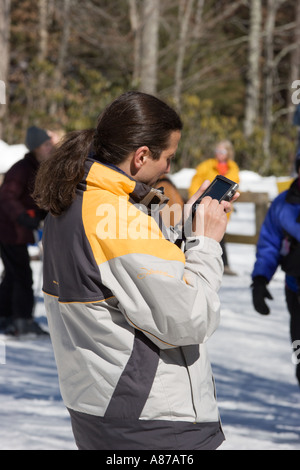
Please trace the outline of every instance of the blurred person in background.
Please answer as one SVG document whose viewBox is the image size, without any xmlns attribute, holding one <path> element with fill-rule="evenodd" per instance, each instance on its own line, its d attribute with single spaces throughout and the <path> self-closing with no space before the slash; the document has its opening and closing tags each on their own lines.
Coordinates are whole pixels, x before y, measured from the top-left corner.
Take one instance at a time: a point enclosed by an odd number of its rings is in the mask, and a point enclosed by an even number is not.
<svg viewBox="0 0 300 470">
<path fill-rule="evenodd" d="M 27 130 L 26 145 L 29 151 L 22 159 L 14 164 L 5 175 L 3 183 L 0 189 L 0 253 L 4 268 L 0 288 L 0 330 L 9 335 L 21 335 L 29 333 L 44 334 L 44 332 L 33 319 L 34 298 L 33 281 L 28 245 L 36 242 L 34 234 L 46 213 L 37 207 L 31 195 L 34 188 L 34 181 L 40 163 L 50 156 L 53 146 L 51 139 L 44 129 L 33 126 Z"/>
<path fill-rule="evenodd" d="M 267 286 L 274 275 L 279 265 L 286 274 L 285 283 L 285 290 L 286 300 L 290 316 L 290 334 L 292 343 L 300 340 L 300 150 L 298 150 L 295 167 L 298 175 L 288 190 L 281 193 L 275 198 L 270 207 L 262 226 L 257 246 L 256 260 L 252 276 L 252 290 L 253 304 L 256 311 L 264 316 L 270 314 L 270 309 L 265 299 L 273 300 Z M 300 386 L 300 363 L 296 367 L 296 376 Z M 296 343 L 293 346 L 298 347 Z"/>
<path fill-rule="evenodd" d="M 239 168 L 234 159 L 234 149 L 232 143 L 228 140 L 221 140 L 216 144 L 214 158 L 210 158 L 204 161 L 197 166 L 195 175 L 193 176 L 189 190 L 189 197 L 191 197 L 199 188 L 205 180 L 213 181 L 217 175 L 221 175 L 239 184 Z M 225 242 L 224 239 L 220 242 L 223 252 L 222 258 L 224 265 L 224 274 L 231 275 L 237 274 L 230 269 Z M 228 213 L 228 220 L 230 216 Z"/>
</svg>

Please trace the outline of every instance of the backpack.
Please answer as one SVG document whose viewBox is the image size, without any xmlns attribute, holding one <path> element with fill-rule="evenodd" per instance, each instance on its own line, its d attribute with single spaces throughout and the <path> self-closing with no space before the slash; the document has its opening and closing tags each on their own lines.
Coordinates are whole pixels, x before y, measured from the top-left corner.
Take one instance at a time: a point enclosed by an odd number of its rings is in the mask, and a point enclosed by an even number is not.
<svg viewBox="0 0 300 470">
<path fill-rule="evenodd" d="M 281 262 L 280 262 L 282 270 L 288 275 L 293 277 L 300 278 L 300 242 L 293 237 L 287 233 L 284 239 L 283 245 L 284 247 L 284 253 L 281 258 Z"/>
</svg>

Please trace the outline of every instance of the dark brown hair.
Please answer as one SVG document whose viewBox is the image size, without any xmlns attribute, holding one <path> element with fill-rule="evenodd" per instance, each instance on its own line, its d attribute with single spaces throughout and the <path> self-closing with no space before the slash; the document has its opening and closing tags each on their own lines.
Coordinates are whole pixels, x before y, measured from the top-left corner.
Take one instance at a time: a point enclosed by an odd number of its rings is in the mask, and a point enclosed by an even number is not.
<svg viewBox="0 0 300 470">
<path fill-rule="evenodd" d="M 165 103 L 154 96 L 138 92 L 126 92 L 110 104 L 99 117 L 96 129 L 72 132 L 67 135 L 61 144 L 56 149 L 50 159 L 42 163 L 37 174 L 33 196 L 39 206 L 54 215 L 59 215 L 69 207 L 75 197 L 77 184 L 82 180 L 84 173 L 84 163 L 90 152 L 93 159 L 106 163 L 117 165 L 124 161 L 130 153 L 144 145 L 149 147 L 153 159 L 159 159 L 161 154 L 168 146 L 171 132 L 182 129 L 182 123 L 176 112 Z"/>
</svg>

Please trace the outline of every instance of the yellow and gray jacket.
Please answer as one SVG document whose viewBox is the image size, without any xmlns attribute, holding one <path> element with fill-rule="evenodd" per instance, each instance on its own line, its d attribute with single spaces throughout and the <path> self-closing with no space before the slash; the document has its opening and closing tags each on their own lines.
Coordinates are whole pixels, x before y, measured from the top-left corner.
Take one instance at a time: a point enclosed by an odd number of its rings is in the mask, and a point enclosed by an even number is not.
<svg viewBox="0 0 300 470">
<path fill-rule="evenodd" d="M 63 400 L 70 413 L 75 438 L 79 449 L 216 449 L 224 439 L 220 424 L 214 389 L 213 378 L 204 342 L 218 327 L 220 306 L 217 292 L 221 284 L 222 272 L 221 250 L 218 242 L 204 237 L 188 238 L 185 253 L 167 239 L 163 229 L 148 212 L 150 205 L 158 207 L 160 195 L 158 191 L 132 179 L 116 168 L 104 165 L 88 157 L 84 180 L 78 185 L 76 198 L 68 210 L 59 217 L 47 216 L 43 233 L 44 256 L 44 297 Z"/>
</svg>

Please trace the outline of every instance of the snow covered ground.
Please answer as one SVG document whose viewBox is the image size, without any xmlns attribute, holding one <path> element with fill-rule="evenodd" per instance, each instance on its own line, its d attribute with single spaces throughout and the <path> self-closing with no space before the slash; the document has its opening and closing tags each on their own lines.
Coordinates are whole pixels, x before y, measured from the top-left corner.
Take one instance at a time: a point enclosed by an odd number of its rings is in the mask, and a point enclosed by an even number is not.
<svg viewBox="0 0 300 470">
<path fill-rule="evenodd" d="M 220 293 L 222 304 L 222 315 L 220 327 L 208 343 L 216 384 L 221 417 L 225 434 L 227 439 L 220 449 L 225 450 L 300 450 L 300 390 L 294 377 L 294 368 L 289 337 L 289 319 L 285 305 L 283 287 L 283 274 L 278 272 L 271 284 L 271 291 L 274 298 L 271 315 L 265 318 L 254 312 L 251 302 L 250 283 L 250 276 L 255 256 L 255 246 L 229 244 L 228 249 L 231 266 L 239 275 L 235 277 L 225 277 Z M 69 418 L 60 396 L 55 363 L 50 338 L 23 341 L 11 340 L 1 344 L 6 353 L 5 364 L 0 364 L 0 379 L 1 383 L 0 396 L 0 450 L 15 450 L 70 450 L 75 449 Z M 36 311 L 36 316 L 41 325 L 47 328 L 47 324 L 42 299 L 40 296 Z M 33 261 L 36 286 L 38 282 L 40 267 L 38 261 Z"/>
<path fill-rule="evenodd" d="M 68 413 L 63 404 L 60 395 L 55 362 L 51 342 L 49 338 L 19 340 L 15 339 L 5 339 L 2 334 L 0 338 L 0 424 L 0 450 L 70 450 L 76 448 L 74 442 Z M 35 314 L 36 319 L 43 328 L 47 330 L 47 320 L 45 314 L 42 296 L 39 291 Z M 40 284 L 40 261 L 32 261 L 35 285 L 37 289 Z M 30 250 L 35 253 L 34 249 Z"/>
<path fill-rule="evenodd" d="M 255 246 L 229 244 L 228 249 L 231 266 L 238 273 L 237 277 L 224 277 L 220 294 L 222 305 L 221 325 L 208 343 L 212 365 L 215 376 L 220 413 L 227 441 L 220 448 L 224 450 L 300 450 L 300 390 L 294 375 L 294 365 L 292 361 L 292 352 L 289 335 L 289 319 L 284 298 L 284 274 L 278 270 L 269 287 L 274 299 L 271 303 L 271 315 L 264 317 L 255 312 L 251 304 L 250 275 L 255 257 Z"/>
</svg>

